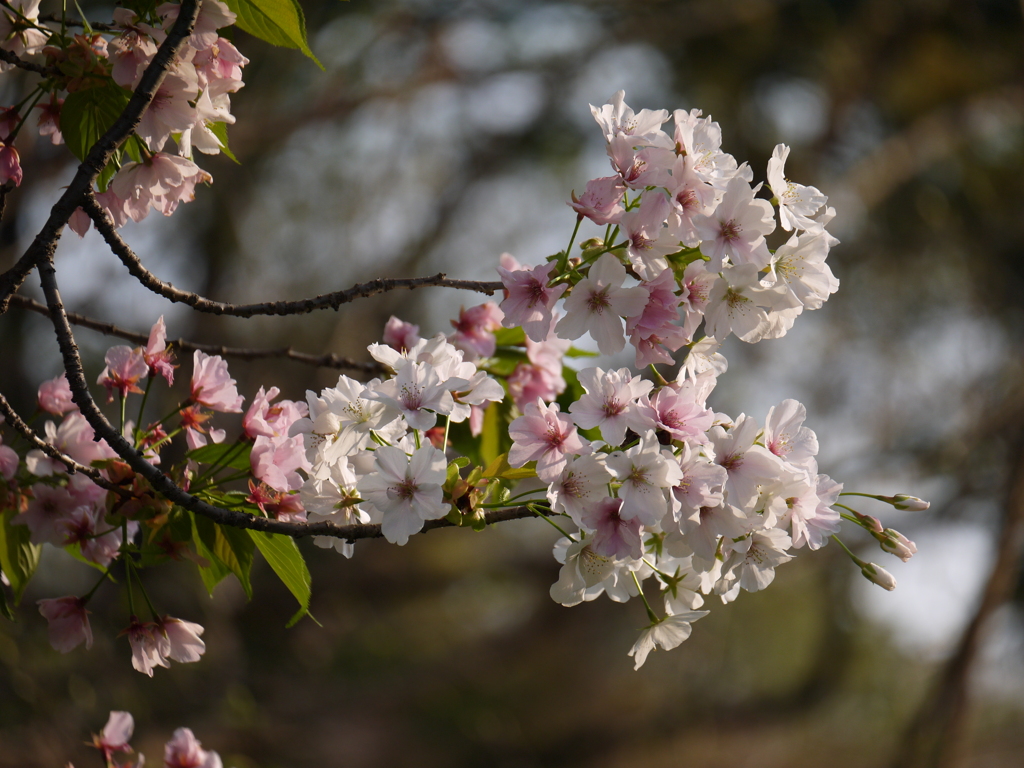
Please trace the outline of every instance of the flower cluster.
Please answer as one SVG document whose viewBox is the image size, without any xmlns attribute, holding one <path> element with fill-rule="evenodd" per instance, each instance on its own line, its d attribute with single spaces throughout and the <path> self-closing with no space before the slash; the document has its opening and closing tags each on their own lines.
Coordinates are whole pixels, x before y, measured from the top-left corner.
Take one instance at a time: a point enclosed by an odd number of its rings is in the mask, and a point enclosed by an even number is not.
<svg viewBox="0 0 1024 768">
<path fill-rule="evenodd" d="M 243 86 L 242 69 L 249 61 L 217 31 L 234 24 L 235 16 L 221 0 L 204 0 L 191 36 L 184 42 L 123 152 L 118 149 L 108 173 L 101 174 L 97 200 L 119 228 L 129 219 L 141 222 L 153 209 L 170 216 L 181 202 L 192 201 L 197 184 L 212 182 L 212 177 L 193 162 L 194 151 L 215 155 L 226 148 L 226 125 L 234 124 L 229 96 Z M 138 83 L 179 14 L 180 6 L 171 2 L 148 8 L 142 15 L 128 8 L 115 8 L 110 32 L 68 35 L 65 30 L 38 20 L 38 0 L 16 0 L 0 11 L 0 48 L 21 55 L 41 54 L 55 73 L 44 79 L 22 103 L 0 110 L 0 183 L 11 180 L 20 185 L 23 175 L 14 141 L 33 108 L 38 110 L 37 129 L 56 145 L 68 140 L 74 152 L 88 151 L 80 145 L 83 109 L 97 115 L 120 110 Z M 68 225 L 82 237 L 90 225 L 89 217 L 79 208 Z M 176 149 L 167 152 L 172 136 Z M 0 71 L 14 66 L 0 63 Z"/>
<path fill-rule="evenodd" d="M 563 535 L 553 549 L 561 568 L 550 597 L 568 607 L 606 594 L 618 603 L 641 597 L 649 622 L 630 652 L 639 668 L 653 648 L 673 648 L 687 638 L 709 595 L 727 602 L 772 584 L 776 567 L 835 538 L 872 582 L 891 590 L 896 582 L 883 568 L 860 559 L 836 537 L 843 519 L 857 526 L 886 552 L 907 561 L 917 549 L 904 535 L 839 501 L 841 496 L 866 496 L 901 509 L 927 509 L 919 498 L 851 493 L 817 469 L 818 441 L 802 404 L 787 398 L 760 419 L 717 412 L 708 402 L 728 364 L 718 348 L 730 333 L 749 343 L 783 336 L 802 312 L 819 308 L 839 286 L 825 260 L 836 240 L 825 229 L 835 214 L 820 191 L 784 178 L 788 147 L 777 147 L 767 168 L 767 196 L 749 168 L 720 149 L 720 126 L 696 112 L 675 111 L 673 132 L 663 130 L 668 111 L 630 110 L 620 93 L 593 114 L 605 135 L 614 175 L 592 181 L 568 204 L 606 232 L 531 267 L 504 253 L 498 266 L 503 300 L 460 309 L 449 336 L 421 337 L 417 326 L 393 317 L 369 352 L 383 375 L 365 382 L 341 375 L 335 386 L 306 394 L 306 403 L 280 399 L 278 387 L 260 387 L 247 409 L 224 359 L 195 350 L 188 394 L 168 416 L 149 422 L 145 408 L 154 381 L 174 385 L 176 365 L 161 317 L 143 347 L 111 347 L 96 382 L 120 408 L 119 431 L 143 456 L 199 501 L 293 526 L 330 522 L 335 536 L 314 536 L 314 543 L 353 556 L 355 538 L 378 533 L 399 546 L 432 523 L 484 527 L 492 510 L 545 518 Z M 45 422 L 44 441 L 61 454 L 100 473 L 96 484 L 33 444 L 20 451 L 0 443 L 0 510 L 9 541 L 63 547 L 104 571 L 90 593 L 39 601 L 54 647 L 63 652 L 93 641 L 87 604 L 115 565 L 123 569 L 129 608 L 127 634 L 135 668 L 151 676 L 157 666 L 197 661 L 205 650 L 201 625 L 164 615 L 153 606 L 139 577 L 143 568 L 185 558 L 196 564 L 208 589 L 232 573 L 250 594 L 249 569 L 258 546 L 302 605 L 296 620 L 308 609 L 309 574 L 292 540 L 224 526 L 169 502 L 93 432 L 63 375 L 39 386 L 38 409 L 61 420 Z M 227 10 L 210 0 L 153 118 L 139 129 L 154 158 L 171 135 L 184 147 L 211 148 L 199 110 L 205 93 L 224 109 L 238 73 L 215 31 L 228 22 Z M 125 33 L 106 47 L 114 80 L 132 86 L 159 38 L 158 29 L 118 10 Z M 621 353 L 628 342 L 647 376 L 610 364 L 573 368 L 565 360 L 590 354 L 571 345 L 588 333 L 603 356 Z M 217 414 L 243 414 L 235 440 L 212 421 Z M 142 395 L 136 424 L 125 416 L 131 396 Z M 143 622 L 134 608 L 140 591 L 152 617 Z M 660 595 L 660 613 L 643 590 L 653 582 Z M 159 6 L 165 28 L 175 7 Z M 16 593 L 30 573 L 13 574 Z"/>
</svg>

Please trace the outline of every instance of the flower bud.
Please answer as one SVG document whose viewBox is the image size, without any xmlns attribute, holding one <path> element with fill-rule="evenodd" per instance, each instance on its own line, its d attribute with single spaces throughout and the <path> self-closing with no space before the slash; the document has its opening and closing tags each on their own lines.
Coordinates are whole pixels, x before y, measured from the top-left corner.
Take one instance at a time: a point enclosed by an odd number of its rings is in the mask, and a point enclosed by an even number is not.
<svg viewBox="0 0 1024 768">
<path fill-rule="evenodd" d="M 861 567 L 861 571 L 865 578 L 889 591 L 895 590 L 896 585 L 896 581 L 894 577 L 884 569 L 873 563 L 864 563 Z"/>
<path fill-rule="evenodd" d="M 920 499 L 920 498 L 904 494 L 898 494 L 890 498 L 891 502 L 895 508 L 899 510 L 916 511 L 923 511 L 930 508 L 930 502 Z"/>
<path fill-rule="evenodd" d="M 880 544 L 882 549 L 898 557 L 905 562 L 909 561 L 913 554 L 917 552 L 916 544 L 897 531 L 887 528 L 879 539 Z"/>
</svg>

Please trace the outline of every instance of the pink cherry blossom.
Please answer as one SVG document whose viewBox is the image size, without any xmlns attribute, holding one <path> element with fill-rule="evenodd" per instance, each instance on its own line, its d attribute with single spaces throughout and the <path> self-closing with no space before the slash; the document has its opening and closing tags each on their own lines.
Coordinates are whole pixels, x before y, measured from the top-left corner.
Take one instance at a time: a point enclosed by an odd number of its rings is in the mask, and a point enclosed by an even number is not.
<svg viewBox="0 0 1024 768">
<path fill-rule="evenodd" d="M 612 253 L 601 255 L 591 268 L 586 278 L 578 283 L 565 303 L 566 316 L 558 322 L 555 329 L 558 336 L 564 339 L 576 339 L 589 332 L 596 341 L 602 354 L 614 354 L 625 346 L 622 316 L 628 317 L 640 314 L 647 302 L 648 292 L 646 288 L 639 286 L 627 288 L 622 287 L 626 277 L 626 270 Z"/>
<path fill-rule="evenodd" d="M 169 645 L 166 635 L 160 631 L 158 626 L 151 622 L 142 623 L 134 615 L 126 632 L 132 651 L 132 664 L 136 670 L 152 677 L 156 666 L 170 667 L 166 653 Z"/>
<path fill-rule="evenodd" d="M 520 467 L 531 461 L 537 461 L 537 475 L 546 482 L 555 482 L 565 467 L 568 455 L 591 453 L 590 444 L 579 436 L 569 416 L 559 413 L 558 404 L 546 405 L 539 400 L 525 407 L 524 415 L 514 420 L 509 427 L 509 435 L 514 440 L 508 459 L 511 466 Z"/>
<path fill-rule="evenodd" d="M 222 760 L 216 752 L 203 750 L 199 741 L 195 737 L 191 730 L 187 728 L 177 728 L 174 733 L 172 739 L 165 744 L 164 761 L 165 768 L 222 768 Z"/>
<path fill-rule="evenodd" d="M 150 376 L 161 375 L 166 381 L 169 386 L 173 385 L 174 373 L 173 354 L 166 340 L 166 328 L 163 315 L 152 326 L 147 344 L 143 351 L 143 356 L 148 367 Z"/>
<path fill-rule="evenodd" d="M 623 197 L 626 191 L 626 187 L 620 175 L 589 180 L 584 193 L 579 198 L 573 192 L 569 204 L 578 214 L 587 218 L 600 225 L 617 224 L 625 210 L 621 203 Z"/>
<path fill-rule="evenodd" d="M 99 736 L 94 735 L 92 746 L 100 750 L 105 760 L 109 762 L 113 753 L 118 752 L 132 753 L 132 749 L 129 744 L 134 728 L 134 720 L 130 713 L 122 711 L 111 711 L 106 724 Z"/>
<path fill-rule="evenodd" d="M 149 374 L 149 367 L 144 359 L 142 349 L 121 345 L 110 348 L 107 352 L 105 358 L 106 366 L 96 382 L 106 388 L 108 395 L 108 402 L 113 400 L 113 393 L 116 389 L 122 398 L 126 397 L 129 392 L 141 394 L 142 390 L 138 385 L 138 381 Z"/>
<path fill-rule="evenodd" d="M 20 186 L 23 179 L 23 171 L 20 162 L 20 156 L 17 150 L 13 145 L 0 141 L 0 184 L 4 184 L 12 180 L 16 186 Z"/>
<path fill-rule="evenodd" d="M 16 451 L 5 445 L 0 445 L 0 477 L 9 482 L 14 478 L 17 473 L 20 463 L 20 458 Z"/>
<path fill-rule="evenodd" d="M 711 214 L 699 216 L 694 219 L 694 225 L 701 239 L 701 252 L 710 258 L 708 269 L 713 272 L 721 271 L 724 259 L 729 258 L 734 265 L 752 264 L 760 268 L 767 266 L 771 256 L 763 237 L 775 229 L 774 212 L 768 201 L 754 198 L 754 192 L 749 183 L 740 176 L 735 176 L 727 185 L 723 199 Z"/>
<path fill-rule="evenodd" d="M 456 331 L 449 339 L 454 346 L 466 353 L 466 360 L 472 361 L 482 357 L 489 357 L 493 355 L 496 347 L 494 332 L 502 327 L 503 313 L 495 303 L 488 302 L 466 309 L 460 307 L 459 318 L 450 322 Z"/>
<path fill-rule="evenodd" d="M 585 509 L 582 516 L 582 521 L 585 526 L 595 531 L 591 546 L 597 554 L 616 559 L 628 558 L 637 559 L 642 558 L 641 535 L 642 523 L 637 517 L 630 520 L 623 519 L 620 515 L 623 500 L 619 498 L 605 498 L 600 502 Z"/>
<path fill-rule="evenodd" d="M 551 323 L 554 304 L 560 298 L 567 288 L 567 284 L 561 284 L 549 289 L 547 283 L 556 267 L 554 261 L 533 268 L 511 271 L 503 267 L 496 268 L 507 291 L 507 297 L 499 304 L 504 316 L 502 323 L 507 329 L 521 326 L 528 337 L 535 341 L 543 341 L 547 336 Z"/>
<path fill-rule="evenodd" d="M 40 386 L 38 392 L 38 404 L 41 409 L 47 412 L 58 416 L 73 410 L 78 410 L 72 399 L 72 393 L 65 373 L 62 373 L 52 379 L 44 382 Z"/>
<path fill-rule="evenodd" d="M 383 342 L 400 353 L 413 348 L 421 339 L 419 335 L 419 326 L 401 320 L 395 316 L 391 316 L 385 326 L 383 336 Z"/>
<path fill-rule="evenodd" d="M 244 398 L 237 393 L 235 380 L 229 376 L 227 363 L 219 356 L 211 356 L 197 350 L 194 354 L 194 367 L 191 385 L 191 401 L 216 411 L 227 413 L 241 412 Z"/>
<path fill-rule="evenodd" d="M 93 638 L 88 615 L 81 598 L 72 596 L 58 598 L 38 600 L 39 612 L 47 619 L 50 644 L 56 650 L 62 653 L 67 653 L 84 642 L 87 649 L 91 648 Z"/>
<path fill-rule="evenodd" d="M 306 457 L 302 434 L 291 437 L 267 437 L 263 435 L 256 437 L 250 457 L 253 475 L 271 487 L 281 492 L 298 491 L 305 481 L 298 473 L 300 469 L 307 472 L 313 469 Z"/>
<path fill-rule="evenodd" d="M 63 143 L 63 137 L 59 125 L 60 113 L 64 100 L 51 94 L 48 102 L 37 104 L 36 107 L 40 112 L 37 123 L 40 136 L 49 136 L 53 145 L 59 145 Z"/>
<path fill-rule="evenodd" d="M 169 659 L 182 663 L 188 663 L 197 662 L 205 651 L 205 644 L 199 637 L 205 631 L 201 625 L 168 616 L 163 616 L 156 623 L 156 631 L 164 634 L 167 639 L 169 646 L 165 654 Z"/>
</svg>

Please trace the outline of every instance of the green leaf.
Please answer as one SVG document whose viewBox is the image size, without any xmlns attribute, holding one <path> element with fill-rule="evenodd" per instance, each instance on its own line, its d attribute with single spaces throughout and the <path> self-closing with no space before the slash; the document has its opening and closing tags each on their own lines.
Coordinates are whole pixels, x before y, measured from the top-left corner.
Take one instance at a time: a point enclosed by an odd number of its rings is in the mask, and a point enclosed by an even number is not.
<svg viewBox="0 0 1024 768">
<path fill-rule="evenodd" d="M 195 514 L 193 518 L 194 533 L 193 539 L 200 555 L 212 563 L 209 568 L 200 567 L 200 574 L 209 592 L 229 573 L 234 574 L 241 584 L 248 598 L 252 600 L 252 591 L 250 576 L 254 550 L 254 543 L 241 529 L 219 525 L 204 517 Z"/>
<path fill-rule="evenodd" d="M 237 164 L 241 164 L 232 152 L 229 147 L 227 131 L 227 124 L 223 122 L 207 123 L 209 129 L 220 142 L 222 146 L 221 150 L 226 156 Z"/>
<path fill-rule="evenodd" d="M 280 47 L 297 48 L 316 63 L 320 68 L 325 69 L 308 46 L 304 16 L 300 5 L 294 0 L 226 0 L 229 9 L 237 15 L 236 26 L 246 32 L 267 42 Z"/>
<path fill-rule="evenodd" d="M 247 529 L 246 532 L 250 537 L 274 571 L 300 604 L 300 609 L 289 621 L 286 626 L 291 627 L 308 612 L 311 593 L 311 578 L 305 562 L 294 540 L 281 534 L 268 533 Z"/>
<path fill-rule="evenodd" d="M 565 357 L 574 358 L 587 358 L 600 356 L 599 352 L 588 351 L 579 349 L 571 346 L 565 353 Z"/>
<path fill-rule="evenodd" d="M 214 465 L 246 471 L 251 470 L 250 457 L 253 444 L 246 442 L 232 443 L 211 444 L 200 447 L 187 453 L 185 457 L 201 464 Z"/>
<path fill-rule="evenodd" d="M 3 511 L 0 523 L 0 570 L 8 577 L 14 596 L 15 605 L 19 602 L 26 586 L 37 568 L 42 546 L 30 543 L 30 531 L 26 525 L 15 525 L 10 522 L 18 512 L 12 508 Z"/>
<path fill-rule="evenodd" d="M 494 333 L 497 346 L 525 346 L 525 333 L 522 327 L 517 326 L 512 328 L 501 328 Z"/>
<path fill-rule="evenodd" d="M 84 160 L 90 149 L 113 124 L 127 105 L 129 100 L 129 93 L 112 81 L 106 81 L 102 85 L 74 92 L 68 95 L 61 109 L 60 116 L 60 127 L 66 145 L 79 160 Z"/>
</svg>

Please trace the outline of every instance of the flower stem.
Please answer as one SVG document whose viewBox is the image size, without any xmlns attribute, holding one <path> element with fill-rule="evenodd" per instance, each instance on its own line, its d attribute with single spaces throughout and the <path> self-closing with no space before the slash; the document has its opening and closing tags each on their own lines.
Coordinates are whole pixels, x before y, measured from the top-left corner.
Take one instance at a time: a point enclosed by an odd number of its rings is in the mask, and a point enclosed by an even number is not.
<svg viewBox="0 0 1024 768">
<path fill-rule="evenodd" d="M 648 601 L 637 576 L 635 571 L 631 571 L 631 575 L 634 582 L 637 587 L 640 596 L 645 606 L 649 618 L 652 624 L 659 624 L 662 620 L 653 610 Z"/>
<path fill-rule="evenodd" d="M 551 519 L 538 510 L 537 507 L 532 504 L 526 504 L 527 508 L 531 510 L 536 515 L 542 518 L 558 531 L 565 537 L 575 543 L 577 540 Z"/>
</svg>

